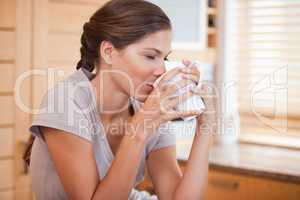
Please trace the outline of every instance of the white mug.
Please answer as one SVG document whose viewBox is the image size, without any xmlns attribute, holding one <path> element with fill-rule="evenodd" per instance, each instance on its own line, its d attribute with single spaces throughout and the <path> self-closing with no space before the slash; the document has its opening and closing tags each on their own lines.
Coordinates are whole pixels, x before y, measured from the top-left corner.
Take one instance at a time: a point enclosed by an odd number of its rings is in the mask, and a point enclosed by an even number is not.
<svg viewBox="0 0 300 200">
<path fill-rule="evenodd" d="M 204 111 L 205 107 L 204 103 L 202 99 L 199 95 L 193 95 L 184 101 L 179 103 L 174 109 L 176 111 L 182 112 L 189 111 L 199 111 L 200 113 Z M 196 86 L 196 83 L 192 83 L 179 90 L 174 94 L 171 96 L 176 96 L 183 95 L 185 92 L 187 95 L 187 91 L 191 88 L 197 89 L 196 88 L 201 86 L 199 82 Z M 179 74 L 172 79 L 166 82 L 166 84 L 172 84 L 176 83 L 182 79 L 181 75 Z M 174 63 L 168 62 L 166 62 L 166 70 L 168 71 L 173 68 L 178 66 L 178 62 Z M 162 78 L 166 73 L 164 74 L 158 78 L 152 86 L 157 87 L 158 84 Z M 181 118 L 185 121 L 188 121 L 198 116 L 196 115 L 193 116 Z M 199 68 L 195 62 L 194 64 Z M 180 65 L 184 68 L 183 64 Z"/>
</svg>

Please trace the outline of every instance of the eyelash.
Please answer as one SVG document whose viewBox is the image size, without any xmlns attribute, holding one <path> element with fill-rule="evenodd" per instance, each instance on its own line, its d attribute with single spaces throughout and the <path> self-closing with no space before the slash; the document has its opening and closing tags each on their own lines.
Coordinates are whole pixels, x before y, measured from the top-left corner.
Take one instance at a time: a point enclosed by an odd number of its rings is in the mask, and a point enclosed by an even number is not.
<svg viewBox="0 0 300 200">
<path fill-rule="evenodd" d="M 155 56 L 145 56 L 149 59 L 154 60 L 155 58 Z"/>
<path fill-rule="evenodd" d="M 149 59 L 154 60 L 155 58 L 155 56 L 145 56 Z M 170 60 L 166 57 L 166 58 L 163 59 L 166 61 Z"/>
</svg>

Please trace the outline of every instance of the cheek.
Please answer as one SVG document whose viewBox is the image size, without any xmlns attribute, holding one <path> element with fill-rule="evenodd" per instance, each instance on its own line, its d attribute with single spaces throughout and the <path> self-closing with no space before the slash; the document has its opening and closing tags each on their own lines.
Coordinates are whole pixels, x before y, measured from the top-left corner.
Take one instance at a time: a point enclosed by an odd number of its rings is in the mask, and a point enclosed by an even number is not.
<svg viewBox="0 0 300 200">
<path fill-rule="evenodd" d="M 119 66 L 118 68 L 124 72 L 126 72 L 130 79 L 131 84 L 127 85 L 128 81 L 124 82 L 121 83 L 121 87 L 124 87 L 124 89 L 131 92 L 132 90 L 136 94 L 144 93 L 148 91 L 150 87 L 144 84 L 149 83 L 149 79 L 153 81 L 153 77 L 152 77 L 154 73 L 156 64 L 152 62 L 150 62 L 133 50 L 128 50 L 123 55 L 119 57 L 118 62 L 115 66 Z"/>
<path fill-rule="evenodd" d="M 133 82 L 135 86 L 137 86 L 147 80 L 151 79 L 153 72 L 154 71 L 153 66 L 147 66 L 150 64 L 146 62 L 139 56 L 135 56 L 134 58 L 125 60 L 125 61 L 127 68 L 129 76 L 131 77 Z"/>
<path fill-rule="evenodd" d="M 152 74 L 152 70 L 142 69 L 136 67 L 132 72 L 131 78 L 132 77 L 135 89 L 135 92 L 140 93 L 140 92 L 145 90 L 145 89 L 150 86 L 146 86 L 146 84 L 149 83 L 149 79 L 150 80 L 153 73 Z"/>
</svg>

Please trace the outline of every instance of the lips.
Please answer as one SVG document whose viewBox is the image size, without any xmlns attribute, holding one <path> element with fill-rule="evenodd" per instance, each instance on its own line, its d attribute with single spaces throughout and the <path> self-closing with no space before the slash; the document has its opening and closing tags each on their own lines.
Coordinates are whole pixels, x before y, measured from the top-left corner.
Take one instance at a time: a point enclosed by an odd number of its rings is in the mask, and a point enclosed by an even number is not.
<svg viewBox="0 0 300 200">
<path fill-rule="evenodd" d="M 153 81 L 151 81 L 149 80 L 146 85 L 150 86 L 152 89 L 157 87 L 158 83 L 159 83 L 163 76 L 162 74 L 161 76 L 160 76 Z"/>
<path fill-rule="evenodd" d="M 155 87 L 151 84 L 147 84 L 145 85 L 153 89 Z"/>
</svg>

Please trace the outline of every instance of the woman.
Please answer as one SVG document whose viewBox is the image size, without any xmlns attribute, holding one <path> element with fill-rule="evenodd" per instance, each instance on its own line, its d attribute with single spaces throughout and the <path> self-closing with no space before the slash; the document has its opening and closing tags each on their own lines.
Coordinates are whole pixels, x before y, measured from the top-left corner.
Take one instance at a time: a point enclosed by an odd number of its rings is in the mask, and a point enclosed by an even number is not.
<svg viewBox="0 0 300 200">
<path fill-rule="evenodd" d="M 171 38 L 171 27 L 170 20 L 160 8 L 146 1 L 140 0 L 112 0 L 97 11 L 84 26 L 81 41 L 81 59 L 77 66 L 78 70 L 58 84 L 45 95 L 41 104 L 41 113 L 36 116 L 30 129 L 35 138 L 31 154 L 30 173 L 32 177 L 32 186 L 37 199 L 130 199 L 134 198 L 133 188 L 143 179 L 145 165 L 148 169 L 157 195 L 160 200 L 175 199 L 200 199 L 203 195 L 207 177 L 208 159 L 209 134 L 204 134 L 199 130 L 208 116 L 200 115 L 197 111 L 179 112 L 172 112 L 173 108 L 182 100 L 199 93 L 190 91 L 182 97 L 164 98 L 174 93 L 178 88 L 199 80 L 199 72 L 188 61 L 184 61 L 185 68 L 176 68 L 166 73 L 164 77 L 155 88 L 151 84 L 165 72 L 164 62 L 170 52 Z M 197 128 L 190 156 L 184 174 L 180 170 L 176 159 L 175 136 L 166 128 L 167 122 L 182 117 L 187 117 L 197 114 Z M 177 83 L 177 87 L 163 85 L 177 74 L 183 74 L 184 79 Z"/>
</svg>

